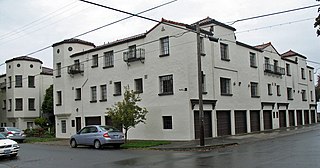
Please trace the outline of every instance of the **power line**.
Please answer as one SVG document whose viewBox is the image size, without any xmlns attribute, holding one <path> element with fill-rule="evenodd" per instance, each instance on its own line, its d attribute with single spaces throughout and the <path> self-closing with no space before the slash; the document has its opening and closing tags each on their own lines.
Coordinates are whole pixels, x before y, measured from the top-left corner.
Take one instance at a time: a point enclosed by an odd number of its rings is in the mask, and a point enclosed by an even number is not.
<svg viewBox="0 0 320 168">
<path fill-rule="evenodd" d="M 228 22 L 226 22 L 231 24 L 229 25 L 232 25 L 236 23 L 237 22 L 245 21 L 249 20 L 256 19 L 260 18 L 265 17 L 276 15 L 290 12 L 302 10 L 306 9 L 320 6 L 320 4 L 316 4 L 316 5 L 307 6 L 293 9 L 283 11 L 271 13 L 262 15 L 260 15 L 252 17 L 245 18 L 243 19 L 239 19 L 234 21 Z"/>
</svg>

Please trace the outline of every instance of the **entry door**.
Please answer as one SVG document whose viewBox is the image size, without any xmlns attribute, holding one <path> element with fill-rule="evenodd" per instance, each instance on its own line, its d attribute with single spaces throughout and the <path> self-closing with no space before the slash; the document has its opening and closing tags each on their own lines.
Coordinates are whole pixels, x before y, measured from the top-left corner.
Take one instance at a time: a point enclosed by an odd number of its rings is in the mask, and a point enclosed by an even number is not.
<svg viewBox="0 0 320 168">
<path fill-rule="evenodd" d="M 210 111 L 204 111 L 204 137 L 212 137 L 212 112 Z M 199 111 L 194 111 L 194 122 L 195 126 L 194 124 L 195 132 L 195 138 L 198 139 L 200 138 L 200 126 L 199 115 Z"/>
<path fill-rule="evenodd" d="M 279 117 L 280 127 L 283 128 L 281 127 L 286 127 L 286 111 L 284 110 L 280 110 L 279 113 Z"/>
<path fill-rule="evenodd" d="M 76 132 L 78 132 L 81 128 L 81 117 L 76 117 Z"/>
</svg>

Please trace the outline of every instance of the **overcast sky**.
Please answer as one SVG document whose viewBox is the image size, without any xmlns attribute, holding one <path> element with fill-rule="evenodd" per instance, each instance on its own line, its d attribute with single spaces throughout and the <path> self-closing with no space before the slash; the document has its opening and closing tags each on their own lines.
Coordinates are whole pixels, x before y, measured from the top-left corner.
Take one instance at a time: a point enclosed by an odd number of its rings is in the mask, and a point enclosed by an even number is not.
<svg viewBox="0 0 320 168">
<path fill-rule="evenodd" d="M 28 54 L 68 38 L 71 38 L 85 32 L 128 16 L 128 15 L 106 9 L 75 0 L 0 0 L 0 64 L 11 58 Z M 320 37 L 317 38 L 313 27 L 314 19 L 317 15 L 317 7 L 307 9 L 289 13 L 246 21 L 236 23 L 231 25 L 237 29 L 236 34 L 237 40 L 253 46 L 269 42 L 273 42 L 272 43 L 279 53 L 283 53 L 291 49 L 305 56 L 311 61 L 320 63 L 319 51 L 320 49 Z M 162 7 L 143 14 L 144 16 L 159 20 L 162 18 L 179 22 L 190 24 L 207 17 L 208 16 L 221 22 L 227 22 L 249 17 L 303 7 L 318 4 L 315 0 L 205 0 L 177 0 L 177 1 Z M 109 42 L 137 34 L 143 33 L 153 27 L 156 23 L 138 18 L 132 18 L 104 28 L 78 38 L 92 42 L 96 45 L 101 45 L 105 42 Z M 134 13 L 137 13 L 170 1 L 169 0 L 92 0 L 90 1 Z M 52 68 L 52 48 L 50 48 L 30 56 L 43 60 L 43 66 Z M 320 64 L 308 62 L 308 65 L 313 66 L 315 69 L 320 68 Z M 0 74 L 5 73 L 5 65 L 0 66 Z"/>
</svg>

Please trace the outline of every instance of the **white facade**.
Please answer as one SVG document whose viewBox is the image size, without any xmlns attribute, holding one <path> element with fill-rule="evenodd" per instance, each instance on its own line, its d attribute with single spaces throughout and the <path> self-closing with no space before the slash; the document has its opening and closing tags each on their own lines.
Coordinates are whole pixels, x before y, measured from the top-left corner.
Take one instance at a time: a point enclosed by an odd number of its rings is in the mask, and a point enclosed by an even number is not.
<svg viewBox="0 0 320 168">
<path fill-rule="evenodd" d="M 191 140 L 197 138 L 198 116 L 197 45 L 196 34 L 167 24 L 171 24 L 186 29 L 191 26 L 162 19 L 162 23 L 157 25 L 146 33 L 113 42 L 100 46 L 96 46 L 92 43 L 76 39 L 70 39 L 53 44 L 54 78 L 55 109 L 56 123 L 56 137 L 61 138 L 68 138 L 83 126 L 90 124 L 108 124 L 107 109 L 123 98 L 124 86 L 128 86 L 134 90 L 140 90 L 142 80 L 142 89 L 140 105 L 148 109 L 146 124 L 140 124 L 129 130 L 129 139 Z M 239 134 L 278 128 L 315 123 L 315 95 L 312 76 L 308 75 L 309 71 L 313 72 L 313 68 L 307 66 L 305 57 L 293 52 L 289 52 L 281 56 L 270 43 L 254 47 L 237 41 L 234 33 L 235 29 L 209 18 L 200 21 L 200 26 L 205 30 L 203 40 L 202 65 L 204 85 L 205 137 L 213 137 Z M 286 75 L 286 64 L 290 64 L 290 75 Z M 301 67 L 305 72 L 305 79 L 301 78 Z M 107 58 L 109 53 L 113 53 L 112 61 Z M 292 88 L 292 93 L 288 99 L 288 89 Z M 306 96 L 302 99 L 302 90 Z M 118 89 L 119 85 L 121 89 L 120 95 Z M 254 58 L 250 62 L 250 55 Z M 269 64 L 265 59 L 269 57 Z"/>
<path fill-rule="evenodd" d="M 21 56 L 6 61 L 6 73 L 0 77 L 1 87 L 0 99 L 1 107 L 1 117 L 0 115 L 1 126 L 13 126 L 19 128 L 23 130 L 28 128 L 35 127 L 34 119 L 41 116 L 41 106 L 44 99 L 46 89 L 53 84 L 52 73 L 52 69 L 42 67 L 42 63 L 40 60 L 26 56 Z"/>
</svg>

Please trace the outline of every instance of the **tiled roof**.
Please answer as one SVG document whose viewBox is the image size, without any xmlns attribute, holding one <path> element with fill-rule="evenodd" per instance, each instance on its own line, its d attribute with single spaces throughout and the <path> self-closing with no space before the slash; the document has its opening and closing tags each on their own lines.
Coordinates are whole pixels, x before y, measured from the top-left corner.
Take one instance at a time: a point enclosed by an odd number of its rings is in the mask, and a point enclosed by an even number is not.
<svg viewBox="0 0 320 168">
<path fill-rule="evenodd" d="M 38 62 L 42 64 L 43 62 L 41 60 L 27 56 L 18 56 L 20 57 L 16 57 L 12 59 L 6 61 L 5 63 L 8 63 L 14 61 L 29 61 Z"/>
<path fill-rule="evenodd" d="M 95 47 L 94 43 L 93 43 L 79 39 L 73 38 L 69 39 L 67 39 L 60 42 L 58 42 L 52 45 L 52 47 L 53 47 L 66 43 L 77 43 L 86 45 Z"/>
<path fill-rule="evenodd" d="M 200 26 L 211 24 L 219 25 L 219 26 L 229 29 L 233 31 L 235 31 L 237 30 L 233 27 L 225 24 L 209 17 L 206 18 L 192 24 L 193 25 L 197 24 L 198 22 Z"/>
<path fill-rule="evenodd" d="M 267 47 L 272 45 L 270 41 L 269 43 L 264 44 L 255 46 L 255 48 L 263 50 L 263 49 L 267 48 Z"/>
<path fill-rule="evenodd" d="M 306 57 L 298 53 L 291 50 L 290 50 L 286 52 L 282 54 L 281 53 L 281 57 L 285 58 L 295 56 L 303 57 L 301 58 L 308 59 Z"/>
<path fill-rule="evenodd" d="M 53 75 L 53 69 L 45 67 L 42 67 L 42 71 L 41 74 L 48 75 Z"/>
</svg>

